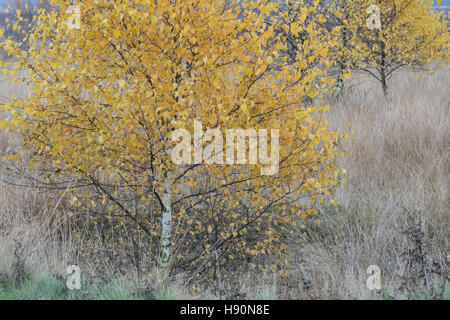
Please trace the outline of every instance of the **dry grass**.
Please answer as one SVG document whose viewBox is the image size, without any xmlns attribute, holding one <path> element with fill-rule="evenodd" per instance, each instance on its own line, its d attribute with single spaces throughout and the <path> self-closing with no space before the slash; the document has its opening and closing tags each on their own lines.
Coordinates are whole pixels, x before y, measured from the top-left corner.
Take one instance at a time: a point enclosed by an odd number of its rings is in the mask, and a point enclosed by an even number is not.
<svg viewBox="0 0 450 320">
<path fill-rule="evenodd" d="M 392 104 L 387 108 L 377 83 L 355 75 L 347 85 L 346 93 L 340 102 L 333 105 L 326 118 L 333 128 L 345 128 L 351 121 L 354 133 L 344 146 L 348 153 L 340 163 L 347 171 L 347 181 L 339 190 L 335 197 L 342 205 L 333 208 L 325 206 L 321 208 L 321 226 L 313 225 L 298 233 L 299 240 L 293 246 L 295 254 L 292 258 L 288 278 L 270 274 L 263 277 L 252 275 L 243 276 L 247 296 L 251 298 L 356 299 L 383 297 L 366 288 L 367 266 L 377 264 L 382 269 L 383 287 L 396 297 L 406 297 L 396 290 L 408 274 L 407 264 L 402 254 L 412 245 L 404 231 L 411 226 L 411 219 L 420 220 L 424 236 L 424 253 L 427 263 L 444 260 L 448 268 L 450 223 L 449 206 L 450 97 L 447 92 L 450 85 L 449 67 L 422 79 L 410 73 L 402 73 L 391 81 Z M 66 266 L 75 261 L 91 263 L 81 256 L 87 249 L 71 235 L 70 228 L 65 227 L 66 220 L 57 194 L 4 185 L 0 186 L 0 270 L 12 268 L 15 243 L 20 243 L 24 248 L 28 266 L 36 272 L 54 272 L 64 274 Z M 174 297 L 187 297 L 178 284 Z M 6 85 L 0 94 L 8 96 L 12 89 Z M 0 151 L 5 152 L 7 142 L 3 136 Z M 1 168 L 0 178 L 7 174 Z"/>
</svg>

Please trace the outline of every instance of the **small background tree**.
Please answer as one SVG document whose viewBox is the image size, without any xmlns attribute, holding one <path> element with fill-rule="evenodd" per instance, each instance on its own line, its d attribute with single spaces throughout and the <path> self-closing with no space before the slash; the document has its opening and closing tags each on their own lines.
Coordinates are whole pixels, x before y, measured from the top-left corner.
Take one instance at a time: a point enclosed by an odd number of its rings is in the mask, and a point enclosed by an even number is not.
<svg viewBox="0 0 450 320">
<path fill-rule="evenodd" d="M 396 71 L 405 68 L 416 71 L 429 71 L 432 66 L 449 61 L 449 42 L 448 23 L 446 17 L 440 12 L 433 9 L 434 1 L 430 0 L 362 0 L 342 0 L 331 6 L 331 15 L 338 18 L 343 16 L 344 20 L 339 20 L 343 31 L 349 31 L 343 39 L 345 44 L 341 52 L 353 70 L 365 72 L 377 80 L 380 84 L 386 98 L 388 98 L 388 80 Z M 379 27 L 369 27 L 373 22 L 379 18 Z M 371 5 L 378 9 L 371 12 L 366 11 Z M 354 12 L 356 8 L 360 8 L 359 12 Z"/>
</svg>

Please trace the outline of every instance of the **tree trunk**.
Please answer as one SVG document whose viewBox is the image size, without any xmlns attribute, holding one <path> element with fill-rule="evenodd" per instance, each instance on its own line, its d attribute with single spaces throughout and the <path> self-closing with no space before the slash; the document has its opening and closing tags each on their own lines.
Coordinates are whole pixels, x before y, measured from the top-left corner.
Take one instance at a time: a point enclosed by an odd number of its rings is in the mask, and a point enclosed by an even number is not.
<svg viewBox="0 0 450 320">
<path fill-rule="evenodd" d="M 344 83 L 342 78 L 344 73 L 344 68 L 343 64 L 340 64 L 340 69 L 337 81 L 336 89 L 334 94 L 335 98 L 339 99 L 341 96 L 343 91 Z"/>
<path fill-rule="evenodd" d="M 339 75 L 337 80 L 337 84 L 335 94 L 334 93 L 335 98 L 339 99 L 343 93 L 344 85 L 343 74 L 344 76 L 344 62 L 348 62 L 346 59 L 345 55 L 345 51 L 347 47 L 347 42 L 348 42 L 347 38 L 348 36 L 346 28 L 344 27 L 342 35 L 342 45 L 341 49 L 342 51 L 342 55 L 340 59 L 339 68 L 340 66 Z"/>
<path fill-rule="evenodd" d="M 390 104 L 388 88 L 387 84 L 386 65 L 386 59 L 385 46 L 383 42 L 382 45 L 381 61 L 380 76 L 381 76 L 380 80 L 383 92 L 387 106 L 391 105 Z"/>
<path fill-rule="evenodd" d="M 391 96 L 390 98 L 387 82 L 387 78 L 384 69 L 382 69 L 381 76 L 381 80 L 380 80 L 384 96 L 386 105 L 386 108 L 389 110 L 391 107 Z"/>
<path fill-rule="evenodd" d="M 386 100 L 387 102 L 388 100 L 389 94 L 387 85 L 387 81 L 386 76 L 384 70 L 381 73 L 381 84 L 384 96 Z"/>
<path fill-rule="evenodd" d="M 163 206 L 162 217 L 162 224 L 160 241 L 159 250 L 159 265 L 164 268 L 168 266 L 170 258 L 171 252 L 171 232 L 172 210 L 172 174 L 173 174 L 172 170 L 168 170 L 164 175 L 163 190 L 161 197 L 161 201 Z"/>
</svg>

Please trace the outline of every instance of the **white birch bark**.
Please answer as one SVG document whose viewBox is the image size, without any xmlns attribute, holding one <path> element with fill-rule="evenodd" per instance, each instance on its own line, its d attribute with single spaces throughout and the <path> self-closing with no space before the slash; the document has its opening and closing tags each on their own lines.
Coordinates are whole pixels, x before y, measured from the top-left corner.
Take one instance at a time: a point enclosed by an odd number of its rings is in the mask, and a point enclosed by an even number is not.
<svg viewBox="0 0 450 320">
<path fill-rule="evenodd" d="M 162 224 L 160 241 L 159 250 L 159 265 L 164 268 L 168 266 L 170 258 L 171 252 L 171 232 L 172 210 L 172 174 L 173 174 L 172 170 L 168 170 L 164 176 L 163 191 L 161 197 L 161 201 L 163 206 L 162 217 Z"/>
</svg>

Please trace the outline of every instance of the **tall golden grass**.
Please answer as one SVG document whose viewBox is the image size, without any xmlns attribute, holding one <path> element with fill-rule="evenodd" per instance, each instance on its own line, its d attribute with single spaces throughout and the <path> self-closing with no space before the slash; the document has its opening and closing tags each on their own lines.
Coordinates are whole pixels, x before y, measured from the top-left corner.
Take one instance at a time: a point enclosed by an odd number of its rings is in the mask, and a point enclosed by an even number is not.
<svg viewBox="0 0 450 320">
<path fill-rule="evenodd" d="M 377 265 L 381 268 L 383 289 L 396 297 L 403 297 L 395 292 L 408 272 L 404 254 L 412 245 L 405 231 L 410 225 L 410 217 L 420 221 L 424 236 L 424 254 L 427 262 L 448 260 L 450 227 L 449 193 L 450 111 L 450 76 L 448 67 L 433 74 L 420 77 L 409 72 L 400 73 L 390 81 L 391 103 L 387 106 L 378 84 L 363 76 L 355 75 L 347 82 L 344 94 L 338 102 L 333 101 L 326 119 L 332 127 L 345 130 L 351 121 L 354 133 L 345 143 L 346 156 L 340 161 L 341 167 L 346 169 L 347 175 L 334 198 L 342 203 L 336 207 L 321 206 L 320 225 L 310 224 L 303 229 L 299 227 L 293 245 L 294 254 L 291 258 L 288 275 L 270 274 L 263 275 L 251 274 L 243 276 L 242 289 L 249 298 L 336 299 L 381 298 L 382 294 L 369 290 L 366 285 L 368 265 Z M 46 271 L 64 273 L 68 263 L 84 262 L 84 269 L 90 269 L 95 262 L 86 258 L 90 248 L 72 234 L 68 219 L 64 212 L 60 194 L 0 183 L 0 268 L 11 268 L 14 248 L 19 242 L 26 252 L 27 262 L 33 272 Z M 24 94 L 23 88 L 15 89 L 9 83 L 1 81 L 0 96 L 8 96 L 12 93 Z M 7 132 L 1 135 L 0 152 L 2 157 L 8 147 Z M 0 176 L 4 180 L 8 174 L 2 165 Z M 148 275 L 154 279 L 160 277 Z"/>
</svg>

